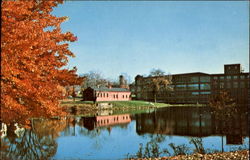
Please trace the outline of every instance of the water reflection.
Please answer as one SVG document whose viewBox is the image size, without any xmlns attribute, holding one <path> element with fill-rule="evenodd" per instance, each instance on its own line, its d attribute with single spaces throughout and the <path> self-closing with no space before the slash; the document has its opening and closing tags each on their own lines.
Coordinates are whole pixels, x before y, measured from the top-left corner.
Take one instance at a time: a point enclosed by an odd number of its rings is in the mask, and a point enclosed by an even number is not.
<svg viewBox="0 0 250 160">
<path fill-rule="evenodd" d="M 91 130 L 93 130 L 95 128 L 105 127 L 109 126 L 109 127 L 114 125 L 125 124 L 129 123 L 131 120 L 130 115 L 128 114 L 124 114 L 120 115 L 112 115 L 100 116 L 84 117 L 83 118 L 84 124 L 83 126 L 88 129 Z"/>
<path fill-rule="evenodd" d="M 172 108 L 165 108 L 156 110 L 150 113 L 145 113 L 133 115 L 125 114 L 115 115 L 101 114 L 94 116 L 75 116 L 59 119 L 32 119 L 32 128 L 25 130 L 21 128 L 17 129 L 14 125 L 8 127 L 7 136 L 1 139 L 1 156 L 5 159 L 77 159 L 83 158 L 88 159 L 119 159 L 131 156 L 142 157 L 156 157 L 166 155 L 188 154 L 192 152 L 206 153 L 218 150 L 223 150 L 228 151 L 236 147 L 245 147 L 249 148 L 246 141 L 249 137 L 247 121 L 247 114 L 236 114 L 225 122 L 214 118 L 214 115 L 210 113 L 209 108 L 186 108 L 174 107 Z M 208 150 L 210 147 L 212 150 Z"/>
<path fill-rule="evenodd" d="M 228 144 L 242 144 L 242 136 L 249 136 L 248 130 L 247 119 L 248 118 L 247 114 L 236 114 L 229 119 L 225 120 L 215 119 L 211 113 L 209 108 L 205 108 L 195 107 L 191 108 L 183 107 L 172 107 L 170 108 L 165 108 L 157 110 L 151 113 L 143 114 L 136 115 L 136 132 L 141 135 L 148 133 L 153 134 L 157 134 L 176 135 L 185 136 L 204 137 L 214 135 L 226 135 Z"/>
<path fill-rule="evenodd" d="M 32 129 L 27 129 L 19 128 L 15 125 L 8 126 L 7 131 L 7 135 L 6 137 L 1 139 L 1 158 L 4 159 L 47 159 L 50 157 L 54 156 L 57 150 L 57 144 L 55 140 L 59 135 L 59 131 L 60 133 L 64 129 L 66 125 L 65 120 L 44 120 L 38 119 L 32 121 Z"/>
</svg>

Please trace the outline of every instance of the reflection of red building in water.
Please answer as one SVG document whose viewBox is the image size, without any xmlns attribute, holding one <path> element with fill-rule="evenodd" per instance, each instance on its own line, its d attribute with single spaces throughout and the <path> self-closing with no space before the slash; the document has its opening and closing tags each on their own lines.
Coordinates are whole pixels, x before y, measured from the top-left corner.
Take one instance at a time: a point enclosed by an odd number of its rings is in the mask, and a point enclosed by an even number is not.
<svg viewBox="0 0 250 160">
<path fill-rule="evenodd" d="M 114 125 L 126 124 L 132 121 L 129 114 L 123 114 L 121 115 L 114 115 L 102 116 L 88 117 L 84 117 L 84 127 L 85 127 L 90 130 L 93 130 L 94 128 L 101 127 L 116 126 Z"/>
</svg>

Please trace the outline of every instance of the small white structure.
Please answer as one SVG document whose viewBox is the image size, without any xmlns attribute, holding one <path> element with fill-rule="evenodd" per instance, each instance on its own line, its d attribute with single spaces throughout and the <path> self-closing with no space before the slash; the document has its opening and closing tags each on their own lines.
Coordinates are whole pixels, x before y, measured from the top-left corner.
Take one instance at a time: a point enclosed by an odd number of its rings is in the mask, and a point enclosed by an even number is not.
<svg viewBox="0 0 250 160">
<path fill-rule="evenodd" d="M 7 136 L 7 125 L 5 123 L 1 123 L 1 128 L 0 132 L 1 138 L 3 138 Z"/>
<path fill-rule="evenodd" d="M 97 105 L 98 109 L 108 109 L 113 107 L 114 106 L 110 103 L 98 103 Z"/>
</svg>

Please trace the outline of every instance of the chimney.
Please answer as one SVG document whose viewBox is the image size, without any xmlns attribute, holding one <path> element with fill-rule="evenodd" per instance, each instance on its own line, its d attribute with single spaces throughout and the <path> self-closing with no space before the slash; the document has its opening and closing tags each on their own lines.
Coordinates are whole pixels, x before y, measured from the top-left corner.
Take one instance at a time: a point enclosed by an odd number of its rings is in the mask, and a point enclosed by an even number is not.
<svg viewBox="0 0 250 160">
<path fill-rule="evenodd" d="M 111 83 L 108 83 L 108 88 L 111 89 L 112 87 Z"/>
<path fill-rule="evenodd" d="M 119 78 L 119 84 L 121 88 L 125 85 L 125 80 L 123 75 L 120 75 Z"/>
</svg>

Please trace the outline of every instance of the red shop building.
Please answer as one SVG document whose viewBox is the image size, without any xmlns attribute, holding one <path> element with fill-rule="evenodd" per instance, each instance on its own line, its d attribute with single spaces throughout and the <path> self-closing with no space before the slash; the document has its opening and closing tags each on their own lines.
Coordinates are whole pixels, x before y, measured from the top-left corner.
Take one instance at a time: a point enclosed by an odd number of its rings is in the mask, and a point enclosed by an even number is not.
<svg viewBox="0 0 250 160">
<path fill-rule="evenodd" d="M 89 87 L 83 91 L 83 100 L 86 101 L 97 101 L 95 102 L 102 101 L 127 101 L 131 100 L 131 93 L 128 89 L 124 88 L 109 88 L 105 87 L 97 88 L 93 87 Z"/>
</svg>

